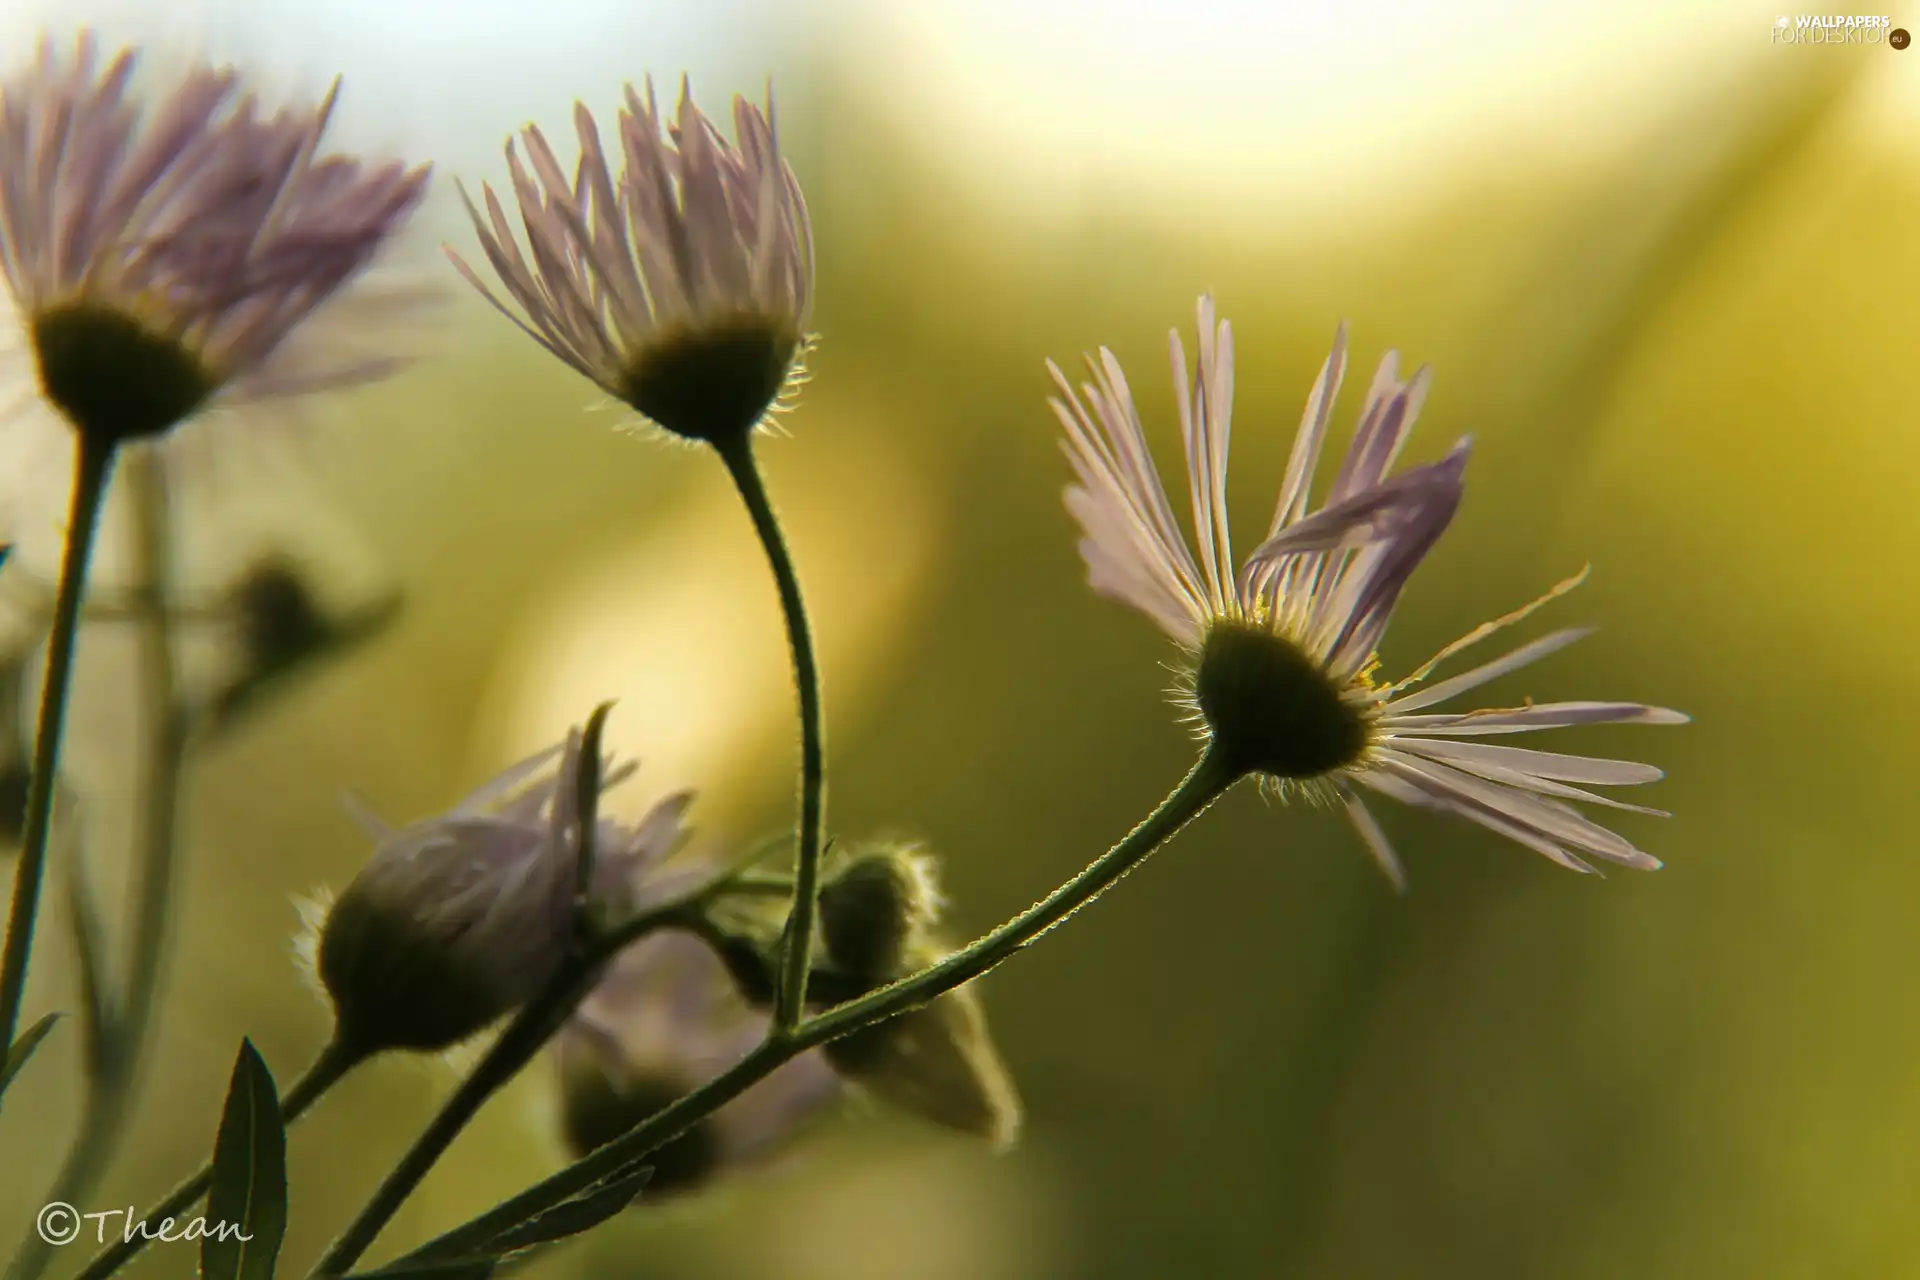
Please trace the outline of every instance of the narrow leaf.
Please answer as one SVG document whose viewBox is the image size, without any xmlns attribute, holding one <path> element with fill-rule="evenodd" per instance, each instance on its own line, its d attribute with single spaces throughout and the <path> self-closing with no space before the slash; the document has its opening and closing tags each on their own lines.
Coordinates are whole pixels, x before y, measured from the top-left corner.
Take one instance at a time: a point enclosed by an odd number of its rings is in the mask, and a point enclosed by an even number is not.
<svg viewBox="0 0 1920 1280">
<path fill-rule="evenodd" d="M 582 1194 L 474 1243 L 462 1242 L 458 1230 L 430 1242 L 381 1271 L 367 1274 L 361 1280 L 399 1280 L 430 1276 L 437 1280 L 469 1280 L 469 1273 L 459 1268 L 496 1265 L 503 1256 L 541 1248 L 587 1231 L 607 1221 L 631 1205 L 654 1172 L 651 1165 L 635 1165 L 614 1174 Z M 473 1272 L 474 1280 L 486 1276 L 489 1272 Z"/>
<path fill-rule="evenodd" d="M 4 1092 L 61 1016 L 57 1011 L 45 1015 L 28 1028 L 13 1044 L 7 1052 L 4 1063 L 0 1065 L 0 1095 Z"/>
<path fill-rule="evenodd" d="M 615 1174 L 593 1188 L 490 1239 L 485 1250 L 491 1253 L 507 1253 L 568 1238 L 596 1227 L 629 1207 L 638 1196 L 653 1173 L 653 1166 L 645 1165 Z"/>
<path fill-rule="evenodd" d="M 402 1261 L 377 1270 L 353 1273 L 344 1280 L 488 1280 L 498 1265 L 499 1258 L 469 1258 L 449 1261 L 410 1263 Z"/>
<path fill-rule="evenodd" d="M 231 1080 L 216 1141 L 201 1258 L 201 1280 L 271 1280 L 286 1223 L 285 1137 L 276 1087 L 270 1072 L 249 1040 L 243 1040 Z"/>
</svg>

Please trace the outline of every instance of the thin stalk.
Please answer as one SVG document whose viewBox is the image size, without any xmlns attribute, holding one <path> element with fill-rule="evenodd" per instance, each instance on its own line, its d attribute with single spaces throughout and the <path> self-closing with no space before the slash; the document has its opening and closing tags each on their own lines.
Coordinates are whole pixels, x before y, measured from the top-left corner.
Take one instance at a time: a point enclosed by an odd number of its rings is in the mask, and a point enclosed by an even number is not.
<svg viewBox="0 0 1920 1280">
<path fill-rule="evenodd" d="M 343 1275 L 356 1263 L 486 1102 L 533 1059 L 595 985 L 607 961 L 644 934 L 680 920 L 704 897 L 704 893 L 689 901 L 643 914 L 590 943 L 577 959 L 567 964 L 542 993 L 520 1011 L 447 1101 L 358 1213 L 313 1267 L 311 1277 Z"/>
<path fill-rule="evenodd" d="M 290 1126 L 302 1117 L 305 1112 L 365 1058 L 345 1052 L 336 1044 L 330 1044 L 281 1098 L 282 1123 Z M 213 1175 L 210 1160 L 143 1214 L 140 1222 L 156 1223 L 189 1210 L 207 1191 Z M 137 1231 L 123 1232 L 123 1238 L 99 1253 L 75 1276 L 73 1280 L 102 1280 L 137 1255 L 154 1238 Z"/>
<path fill-rule="evenodd" d="M 115 446 L 76 432 L 76 456 L 66 538 L 48 646 L 23 827 L 22 848 L 17 862 L 3 958 L 0 962 L 0 1045 L 11 1045 L 18 1027 L 50 838 L 58 768 L 88 566 L 115 456 Z"/>
<path fill-rule="evenodd" d="M 137 662 L 142 721 L 148 735 L 135 861 L 140 868 L 127 971 L 110 1016 L 99 1029 L 100 1043 L 90 1065 L 80 1127 L 47 1199 L 71 1204 L 86 1202 L 107 1168 L 129 1119 L 164 964 L 164 944 L 171 913 L 180 787 L 187 738 L 185 718 L 176 709 L 173 626 L 170 610 L 172 549 L 171 519 L 162 458 L 151 446 L 130 456 L 123 475 L 134 527 L 131 595 L 140 629 Z M 36 1280 L 52 1253 L 36 1231 L 25 1239 L 8 1272 L 8 1280 Z"/>
<path fill-rule="evenodd" d="M 775 578 L 791 651 L 799 706 L 801 741 L 800 809 L 792 906 L 785 930 L 773 1022 L 775 1036 L 792 1033 L 803 1015 L 816 915 L 823 838 L 826 773 L 821 681 L 809 624 L 795 567 L 747 435 L 735 442 L 716 447 L 748 511 Z"/>
<path fill-rule="evenodd" d="M 677 1137 L 792 1058 L 813 1047 L 915 1008 L 981 975 L 1023 949 L 1109 888 L 1229 789 L 1240 775 L 1209 751 L 1166 799 L 1119 843 L 1041 901 L 934 966 L 804 1022 L 785 1038 L 775 1033 L 733 1067 L 667 1107 L 626 1134 L 512 1198 L 439 1237 L 399 1261 L 409 1265 L 462 1258 L 484 1252 L 488 1243 L 505 1231 L 582 1194 Z"/>
</svg>

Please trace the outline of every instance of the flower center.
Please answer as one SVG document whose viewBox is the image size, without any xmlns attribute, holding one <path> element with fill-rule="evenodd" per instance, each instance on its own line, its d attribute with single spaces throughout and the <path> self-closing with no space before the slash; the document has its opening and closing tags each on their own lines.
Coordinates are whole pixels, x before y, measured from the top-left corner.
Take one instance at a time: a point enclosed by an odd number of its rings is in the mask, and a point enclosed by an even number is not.
<svg viewBox="0 0 1920 1280">
<path fill-rule="evenodd" d="M 1366 715 L 1312 657 L 1296 644 L 1254 623 L 1218 619 L 1210 626 L 1203 643 L 1195 678 L 1196 702 L 1213 736 L 1214 746 L 1235 769 L 1287 779 L 1308 780 L 1357 762 L 1364 753 L 1368 739 Z"/>
<path fill-rule="evenodd" d="M 636 410 L 676 435 L 715 444 L 744 437 L 763 419 L 784 386 L 800 345 L 800 337 L 790 326 L 763 316 L 741 315 L 697 328 L 668 331 L 643 345 L 622 378 L 621 397 Z"/>
<path fill-rule="evenodd" d="M 43 391 L 81 433 L 107 445 L 116 445 L 166 432 L 200 407 L 218 387 L 214 373 L 183 343 L 157 333 L 121 310 L 82 301 L 56 306 L 34 316 L 31 325 Z"/>
</svg>

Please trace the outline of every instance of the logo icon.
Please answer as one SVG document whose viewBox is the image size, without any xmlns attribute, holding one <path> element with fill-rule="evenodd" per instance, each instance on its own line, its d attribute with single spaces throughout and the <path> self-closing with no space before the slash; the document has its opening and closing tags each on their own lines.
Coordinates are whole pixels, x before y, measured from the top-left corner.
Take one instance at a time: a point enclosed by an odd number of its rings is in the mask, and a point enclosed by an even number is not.
<svg viewBox="0 0 1920 1280">
<path fill-rule="evenodd" d="M 1780 15 L 1776 20 L 1775 27 L 1779 29 L 1785 29 L 1791 26 L 1791 18 L 1787 15 Z"/>
<path fill-rule="evenodd" d="M 1906 28 L 1895 28 L 1889 32 L 1887 39 L 1888 44 L 1896 51 L 1908 48 L 1911 42 L 1911 36 Z"/>
</svg>

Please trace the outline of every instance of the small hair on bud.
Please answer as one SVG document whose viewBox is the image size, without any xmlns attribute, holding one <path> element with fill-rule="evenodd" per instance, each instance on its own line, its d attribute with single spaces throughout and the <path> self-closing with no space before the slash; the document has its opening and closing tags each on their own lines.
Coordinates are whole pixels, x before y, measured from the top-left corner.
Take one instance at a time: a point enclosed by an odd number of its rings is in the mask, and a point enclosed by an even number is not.
<svg viewBox="0 0 1920 1280">
<path fill-rule="evenodd" d="M 845 1079 L 860 1085 L 883 1102 L 949 1130 L 986 1140 L 995 1150 L 1004 1151 L 1016 1142 L 1022 1122 L 1022 1108 L 1014 1082 L 992 1039 L 981 1001 L 964 985 L 930 1003 L 826 1044 L 824 1051 L 828 1061 Z"/>
<path fill-rule="evenodd" d="M 830 963 L 848 975 L 876 986 L 898 975 L 908 952 L 936 917 L 940 903 L 931 857 L 917 849 L 901 847 L 870 850 L 853 855 L 832 872 L 822 888 L 819 901 L 823 945 Z"/>
</svg>

